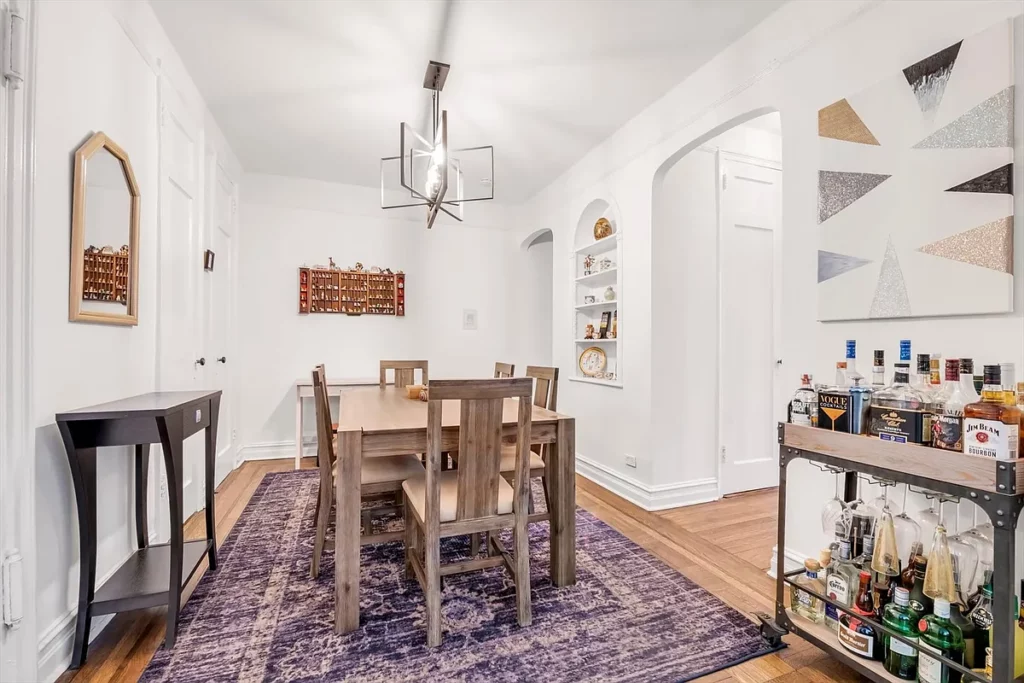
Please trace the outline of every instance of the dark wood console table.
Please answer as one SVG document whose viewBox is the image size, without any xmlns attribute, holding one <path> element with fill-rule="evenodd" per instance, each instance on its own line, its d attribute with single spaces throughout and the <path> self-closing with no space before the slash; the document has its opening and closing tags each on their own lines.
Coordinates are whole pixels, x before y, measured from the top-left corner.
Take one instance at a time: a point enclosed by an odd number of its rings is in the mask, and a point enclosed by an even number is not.
<svg viewBox="0 0 1024 683">
<path fill-rule="evenodd" d="M 91 620 L 93 616 L 167 605 L 166 648 L 174 648 L 182 589 L 206 556 L 211 570 L 217 569 L 214 502 L 216 439 L 221 391 L 156 392 L 57 414 L 55 418 L 67 453 L 77 501 L 81 558 L 78 608 L 72 666 L 79 669 L 86 661 Z M 135 509 L 138 549 L 98 590 L 95 585 L 97 541 L 96 518 L 96 455 L 98 447 L 135 445 Z M 206 540 L 183 542 L 183 440 L 205 428 Z M 170 514 L 170 543 L 148 546 L 147 500 L 148 450 L 152 443 L 161 443 L 165 463 Z"/>
</svg>

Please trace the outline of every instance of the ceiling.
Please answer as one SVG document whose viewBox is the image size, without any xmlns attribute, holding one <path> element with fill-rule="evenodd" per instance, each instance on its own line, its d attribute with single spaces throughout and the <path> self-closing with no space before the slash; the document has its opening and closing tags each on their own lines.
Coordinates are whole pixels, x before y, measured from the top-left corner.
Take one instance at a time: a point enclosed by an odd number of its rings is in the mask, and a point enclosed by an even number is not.
<svg viewBox="0 0 1024 683">
<path fill-rule="evenodd" d="M 177 0 L 152 0 L 153 7 L 245 170 L 370 186 L 380 184 L 380 157 L 398 154 L 399 123 L 403 120 L 424 131 L 431 93 L 422 88 L 424 71 L 430 58 L 452 64 L 441 99 L 449 119 L 449 141 L 452 148 L 492 144 L 495 151 L 495 199 L 512 203 L 528 199 L 615 130 L 782 5 L 784 0 L 453 0 L 210 0 L 202 3 Z"/>
</svg>

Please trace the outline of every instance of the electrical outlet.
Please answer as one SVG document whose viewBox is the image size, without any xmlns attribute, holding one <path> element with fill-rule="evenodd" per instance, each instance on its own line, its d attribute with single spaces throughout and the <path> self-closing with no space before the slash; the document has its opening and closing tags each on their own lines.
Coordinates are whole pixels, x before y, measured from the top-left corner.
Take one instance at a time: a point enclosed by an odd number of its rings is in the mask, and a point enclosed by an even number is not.
<svg viewBox="0 0 1024 683">
<path fill-rule="evenodd" d="M 637 466 L 637 461 L 635 456 L 626 454 L 625 457 L 625 463 L 627 467 L 636 468 Z"/>
<path fill-rule="evenodd" d="M 237 440 L 237 429 L 232 429 L 231 434 L 231 438 L 232 442 L 233 442 Z"/>
</svg>

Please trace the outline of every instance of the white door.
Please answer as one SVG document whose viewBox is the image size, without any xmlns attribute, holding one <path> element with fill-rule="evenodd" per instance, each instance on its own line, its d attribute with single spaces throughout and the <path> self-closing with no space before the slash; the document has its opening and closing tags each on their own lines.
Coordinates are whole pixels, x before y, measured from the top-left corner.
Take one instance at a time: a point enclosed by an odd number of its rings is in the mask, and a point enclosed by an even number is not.
<svg viewBox="0 0 1024 683">
<path fill-rule="evenodd" d="M 162 77 L 160 83 L 160 140 L 159 253 L 159 284 L 157 318 L 157 386 L 160 391 L 195 390 L 206 385 L 210 359 L 201 356 L 201 310 L 197 293 L 197 278 L 202 269 L 199 208 L 201 199 L 202 131 L 197 119 L 186 107 L 171 83 Z M 184 448 L 183 497 L 183 520 L 206 505 L 203 494 L 205 444 L 200 433 L 186 440 Z M 158 505 L 161 521 L 166 520 L 165 501 Z M 169 527 L 161 526 L 161 531 L 169 534 Z M 158 459 L 162 471 L 163 461 L 162 454 Z"/>
<path fill-rule="evenodd" d="M 219 414 L 215 483 L 219 484 L 234 467 L 233 422 L 232 418 L 233 400 L 231 370 L 237 362 L 234 352 L 233 337 L 233 308 L 234 258 L 233 241 L 236 211 L 235 185 L 212 156 L 208 171 L 210 179 L 207 248 L 213 252 L 213 270 L 204 273 L 206 302 L 206 340 L 205 350 L 209 364 L 207 372 L 207 388 L 222 390 Z"/>
<path fill-rule="evenodd" d="M 771 162 L 744 161 L 723 153 L 720 157 L 720 346 L 719 436 L 720 450 L 720 486 L 722 495 L 778 485 L 775 383 L 779 328 L 778 296 L 781 291 L 781 169 L 771 167 Z"/>
</svg>

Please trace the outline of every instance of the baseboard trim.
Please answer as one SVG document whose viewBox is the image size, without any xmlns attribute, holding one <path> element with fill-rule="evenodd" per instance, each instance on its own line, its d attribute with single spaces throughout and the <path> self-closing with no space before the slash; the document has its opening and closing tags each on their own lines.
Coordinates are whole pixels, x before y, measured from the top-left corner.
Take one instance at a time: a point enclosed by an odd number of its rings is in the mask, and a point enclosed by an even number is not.
<svg viewBox="0 0 1024 683">
<path fill-rule="evenodd" d="M 720 498 L 717 479 L 710 478 L 650 486 L 581 455 L 576 454 L 576 469 L 577 473 L 647 511 L 656 511 L 714 501 Z"/>
<path fill-rule="evenodd" d="M 265 460 L 288 459 L 294 460 L 295 454 L 295 441 L 281 441 L 279 442 L 264 442 L 247 445 L 238 449 L 237 462 Z M 303 456 L 309 456 L 315 455 L 308 448 L 315 442 L 304 443 Z"/>
<path fill-rule="evenodd" d="M 806 558 L 815 556 L 787 547 L 784 553 L 786 571 L 790 571 L 802 567 Z M 777 578 L 778 554 L 778 545 L 772 548 L 772 554 L 770 562 L 770 566 L 767 573 L 771 578 Z"/>
<path fill-rule="evenodd" d="M 37 678 L 44 683 L 53 683 L 69 668 L 72 658 L 77 616 L 77 608 L 72 608 L 54 622 L 38 638 Z M 109 614 L 94 617 L 91 622 L 89 643 L 93 642 L 117 614 Z M 120 562 L 105 575 L 97 579 L 96 585 L 101 586 L 121 567 Z M 151 544 L 155 539 L 155 533 L 150 533 Z"/>
</svg>

